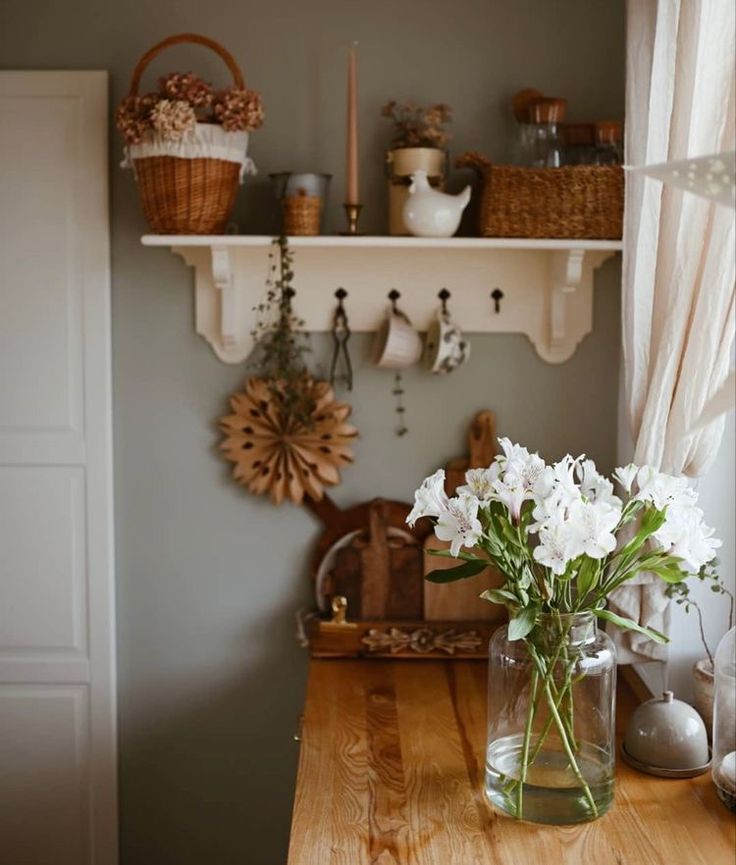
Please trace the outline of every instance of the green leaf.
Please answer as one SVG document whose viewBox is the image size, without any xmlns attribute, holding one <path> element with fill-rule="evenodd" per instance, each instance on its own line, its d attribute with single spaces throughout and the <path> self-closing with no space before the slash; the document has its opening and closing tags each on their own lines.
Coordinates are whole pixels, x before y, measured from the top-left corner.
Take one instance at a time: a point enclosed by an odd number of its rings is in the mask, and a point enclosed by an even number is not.
<svg viewBox="0 0 736 865">
<path fill-rule="evenodd" d="M 676 565 L 672 564 L 650 567 L 648 570 L 653 573 L 657 574 L 663 581 L 672 584 L 678 583 L 684 580 L 688 575 L 688 574 L 684 572 Z"/>
<path fill-rule="evenodd" d="M 629 555 L 638 551 L 647 539 L 657 531 L 664 523 L 666 519 L 666 507 L 662 511 L 650 506 L 645 508 L 642 517 L 640 526 L 634 537 L 621 551 L 624 555 Z"/>
<path fill-rule="evenodd" d="M 488 566 L 488 562 L 484 560 L 472 560 L 453 568 L 447 569 L 435 569 L 425 576 L 425 579 L 434 583 L 446 583 L 475 576 L 480 573 Z"/>
<path fill-rule="evenodd" d="M 520 610 L 517 615 L 510 619 L 508 627 L 508 637 L 509 641 L 514 641 L 523 638 L 532 630 L 535 624 L 539 608 L 535 605 L 530 605 Z"/>
<path fill-rule="evenodd" d="M 625 630 L 632 630 L 641 633 L 656 642 L 664 644 L 669 642 L 669 638 L 663 634 L 653 629 L 647 628 L 630 619 L 619 616 L 608 609 L 593 610 L 596 616 L 612 623 Z"/>
<path fill-rule="evenodd" d="M 524 548 L 517 532 L 509 523 L 507 520 L 499 519 L 503 535 L 508 543 L 518 548 Z"/>
<path fill-rule="evenodd" d="M 454 556 L 449 549 L 429 549 L 426 551 L 433 555 L 448 558 L 452 558 L 468 561 L 484 562 L 487 565 L 487 560 L 473 554 L 460 550 L 457 555 Z"/>
<path fill-rule="evenodd" d="M 599 563 L 585 555 L 577 575 L 577 584 L 578 598 L 583 599 L 597 585 L 600 572 L 599 567 Z"/>
<path fill-rule="evenodd" d="M 510 591 L 502 589 L 493 589 L 491 590 L 486 590 L 480 594 L 480 598 L 495 604 L 504 605 L 513 604 L 518 606 L 518 598 Z"/>
</svg>

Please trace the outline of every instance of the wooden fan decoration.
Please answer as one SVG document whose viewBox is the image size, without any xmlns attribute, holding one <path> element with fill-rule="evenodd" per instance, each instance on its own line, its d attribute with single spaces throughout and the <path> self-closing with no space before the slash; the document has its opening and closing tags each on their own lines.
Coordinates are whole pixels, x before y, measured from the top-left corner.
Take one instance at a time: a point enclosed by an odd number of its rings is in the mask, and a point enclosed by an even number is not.
<svg viewBox="0 0 736 865">
<path fill-rule="evenodd" d="M 325 485 L 337 485 L 340 480 L 339 469 L 354 460 L 350 446 L 358 431 L 346 422 L 352 410 L 349 404 L 336 401 L 333 390 L 327 382 L 308 378 L 309 395 L 314 402 L 311 426 L 286 415 L 273 392 L 273 383 L 256 377 L 246 381 L 244 392 L 233 393 L 229 402 L 233 413 L 219 419 L 219 426 L 226 435 L 219 448 L 228 460 L 234 463 L 233 478 L 256 495 L 269 494 L 273 503 L 279 505 L 286 497 L 299 505 L 306 496 L 315 501 L 322 500 Z"/>
</svg>

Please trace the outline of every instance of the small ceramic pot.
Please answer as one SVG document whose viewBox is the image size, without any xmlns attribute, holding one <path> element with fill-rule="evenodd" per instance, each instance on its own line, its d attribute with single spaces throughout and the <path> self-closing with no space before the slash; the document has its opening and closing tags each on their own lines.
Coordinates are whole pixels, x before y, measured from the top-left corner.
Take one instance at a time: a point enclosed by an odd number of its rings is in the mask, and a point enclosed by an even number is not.
<svg viewBox="0 0 736 865">
<path fill-rule="evenodd" d="M 453 371 L 467 360 L 470 354 L 470 343 L 459 328 L 452 320 L 448 312 L 440 309 L 428 329 L 423 358 L 423 365 L 434 374 L 446 374 Z"/>
<path fill-rule="evenodd" d="M 695 707 L 705 723 L 709 738 L 712 734 L 714 695 L 714 677 L 713 664 L 706 657 L 693 664 L 693 679 L 694 701 Z"/>
<path fill-rule="evenodd" d="M 375 364 L 380 367 L 397 369 L 412 366 L 418 361 L 422 353 L 422 343 L 420 335 L 413 327 L 408 317 L 398 309 L 391 308 L 376 334 L 373 349 L 373 359 Z"/>
</svg>

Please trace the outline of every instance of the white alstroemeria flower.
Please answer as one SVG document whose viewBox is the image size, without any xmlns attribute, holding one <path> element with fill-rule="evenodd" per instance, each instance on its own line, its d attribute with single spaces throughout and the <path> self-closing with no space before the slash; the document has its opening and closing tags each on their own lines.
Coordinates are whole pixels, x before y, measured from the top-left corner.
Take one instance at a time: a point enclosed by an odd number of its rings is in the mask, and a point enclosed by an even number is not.
<svg viewBox="0 0 736 865">
<path fill-rule="evenodd" d="M 501 476 L 493 483 L 493 493 L 491 498 L 502 502 L 509 510 L 514 521 L 518 521 L 523 501 L 536 500 L 549 494 L 553 484 L 553 475 L 539 455 L 530 453 L 526 448 L 512 444 L 508 438 L 502 438 L 498 440 L 506 456 L 498 457 L 498 463 L 502 468 Z"/>
<path fill-rule="evenodd" d="M 451 542 L 450 551 L 452 556 L 457 556 L 462 546 L 473 548 L 477 543 L 482 535 L 482 526 L 477 517 L 479 502 L 476 497 L 467 493 L 464 493 L 448 500 L 446 508 L 441 514 L 435 527 L 435 535 L 440 540 Z"/>
<path fill-rule="evenodd" d="M 571 553 L 571 549 L 569 529 L 562 520 L 552 520 L 541 528 L 539 536 L 540 542 L 538 546 L 534 548 L 533 557 L 540 564 L 547 567 L 556 575 L 561 575 L 565 573 L 569 563 L 574 557 Z"/>
<path fill-rule="evenodd" d="M 614 495 L 612 482 L 598 472 L 594 462 L 588 458 L 577 465 L 576 471 L 580 484 L 580 493 L 592 503 L 604 502 L 614 507 L 621 507 L 622 503 L 618 497 Z"/>
<path fill-rule="evenodd" d="M 418 519 L 428 516 L 438 518 L 446 510 L 448 499 L 444 489 L 445 473 L 444 469 L 440 469 L 425 479 L 415 493 L 415 504 L 406 521 L 412 528 Z"/>
<path fill-rule="evenodd" d="M 631 463 L 626 466 L 616 468 L 613 474 L 614 479 L 620 484 L 627 494 L 630 494 L 633 482 L 640 468 L 633 463 Z"/>
<path fill-rule="evenodd" d="M 466 484 L 462 485 L 457 488 L 457 494 L 467 493 L 478 498 L 481 503 L 485 503 L 491 500 L 493 489 L 493 484 L 497 479 L 500 471 L 500 467 L 497 463 L 493 463 L 490 467 L 485 469 L 481 468 L 469 469 L 465 475 Z"/>
<path fill-rule="evenodd" d="M 704 523 L 702 510 L 694 505 L 684 505 L 673 504 L 668 506 L 665 522 L 653 536 L 654 540 L 667 552 L 684 560 L 688 571 L 696 574 L 701 567 L 715 557 L 717 549 L 722 545 L 721 541 L 713 537 L 715 530 Z"/>
<path fill-rule="evenodd" d="M 567 454 L 563 459 L 556 463 L 552 467 L 553 486 L 548 498 L 553 500 L 558 508 L 562 510 L 568 509 L 572 504 L 581 500 L 581 491 L 575 481 L 575 472 L 578 461 Z"/>
<path fill-rule="evenodd" d="M 518 522 L 520 515 L 522 505 L 528 496 L 528 492 L 521 484 L 509 485 L 501 480 L 497 480 L 493 486 L 493 490 L 492 499 L 501 502 L 508 510 L 513 521 Z"/>
<path fill-rule="evenodd" d="M 621 506 L 615 507 L 604 501 L 594 502 L 579 501 L 572 504 L 566 524 L 570 534 L 570 552 L 573 558 L 583 554 L 595 559 L 603 559 L 616 548 L 617 543 L 614 531 L 621 517 Z"/>
<path fill-rule="evenodd" d="M 639 468 L 637 475 L 638 491 L 634 499 L 651 502 L 659 511 L 672 504 L 679 506 L 694 506 L 697 500 L 697 495 L 688 484 L 687 479 L 683 477 L 676 477 L 663 473 L 652 467 L 646 465 Z"/>
<path fill-rule="evenodd" d="M 517 444 L 513 444 L 508 437 L 499 437 L 498 442 L 504 452 L 503 456 L 498 456 L 499 461 L 507 465 L 509 464 L 522 463 L 526 462 L 530 456 L 528 449 Z"/>
</svg>

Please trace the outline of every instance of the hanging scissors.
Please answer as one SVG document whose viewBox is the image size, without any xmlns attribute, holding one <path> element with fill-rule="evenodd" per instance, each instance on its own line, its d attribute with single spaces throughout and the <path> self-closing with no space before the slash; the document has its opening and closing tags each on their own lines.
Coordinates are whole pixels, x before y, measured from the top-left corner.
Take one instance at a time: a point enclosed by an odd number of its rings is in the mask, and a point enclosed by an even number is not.
<svg viewBox="0 0 736 865">
<path fill-rule="evenodd" d="M 351 334 L 346 313 L 343 302 L 347 295 L 347 291 L 341 287 L 334 292 L 338 302 L 333 317 L 332 335 L 333 339 L 333 352 L 330 370 L 330 382 L 334 385 L 338 377 L 344 382 L 348 391 L 352 391 L 353 381 L 353 375 L 352 366 L 347 346 Z M 338 376 L 337 371 L 341 356 L 344 372 Z"/>
</svg>

